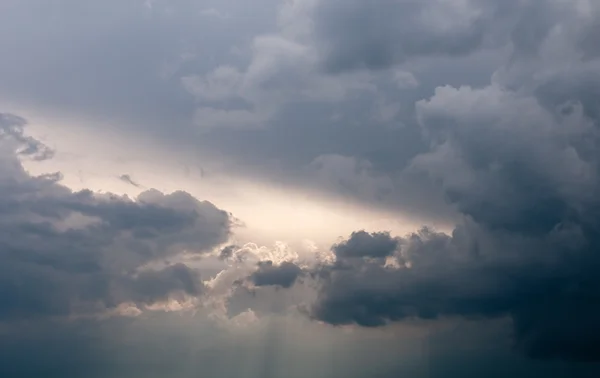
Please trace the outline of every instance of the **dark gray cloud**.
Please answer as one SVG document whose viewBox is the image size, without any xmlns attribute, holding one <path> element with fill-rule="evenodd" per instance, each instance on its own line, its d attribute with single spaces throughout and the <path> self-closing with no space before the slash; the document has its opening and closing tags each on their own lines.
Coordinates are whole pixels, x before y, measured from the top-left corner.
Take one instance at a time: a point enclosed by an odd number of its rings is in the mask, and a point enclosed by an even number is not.
<svg viewBox="0 0 600 378">
<path fill-rule="evenodd" d="M 332 250 L 338 259 L 371 257 L 374 258 L 384 258 L 393 255 L 398 247 L 398 240 L 391 237 L 389 233 L 382 232 L 374 233 L 370 233 L 363 231 L 358 231 L 352 233 L 349 239 L 333 246 Z"/>
<path fill-rule="evenodd" d="M 482 1 L 450 2 L 433 0 L 429 1 L 407 1 L 385 0 L 377 3 L 367 1 L 355 0 L 353 1 L 320 1 L 315 10 L 315 26 L 326 69 L 333 72 L 362 68 L 375 69 L 387 68 L 416 56 L 459 55 L 469 54 L 481 48 L 492 25 L 488 23 L 501 8 L 500 2 L 489 2 L 491 6 L 485 7 Z"/>
<path fill-rule="evenodd" d="M 20 144 L 19 149 L 17 152 L 18 155 L 28 157 L 39 161 L 48 159 L 53 157 L 54 151 L 44 144 L 32 137 L 24 135 L 24 128 L 28 122 L 24 119 L 9 113 L 0 113 L 0 138 L 10 138 Z"/>
<path fill-rule="evenodd" d="M 358 69 L 381 70 L 421 58 L 457 57 L 470 55 L 485 49 L 494 49 L 510 46 L 514 57 L 529 57 L 537 54 L 553 28 L 567 20 L 572 21 L 572 16 L 578 12 L 568 4 L 552 0 L 519 1 L 473 0 L 451 2 L 443 0 L 387 0 L 376 2 L 357 0 L 347 1 L 336 0 L 332 1 L 318 1 L 314 10 L 315 36 L 325 69 L 335 73 Z M 595 30 L 592 25 L 589 31 L 581 34 L 582 47 L 589 48 L 589 41 Z"/>
<path fill-rule="evenodd" d="M 234 121 L 235 127 L 213 127 L 206 132 L 205 142 L 227 146 L 229 156 L 240 156 L 257 176 L 314 188 L 387 209 L 394 208 L 419 216 L 449 220 L 455 215 L 440 201 L 439 193 L 420 177 L 401 173 L 413 156 L 427 150 L 428 146 L 419 136 L 414 104 L 421 99 L 431 97 L 436 87 L 450 84 L 457 87 L 462 85 L 483 86 L 498 78 L 504 69 L 509 70 L 515 86 L 526 87 L 533 79 L 546 81 L 555 68 L 557 56 L 575 57 L 570 67 L 582 65 L 577 56 L 589 47 L 583 43 L 595 30 L 596 6 L 591 4 L 589 12 L 582 4 L 575 7 L 561 1 L 513 1 L 475 0 L 455 2 L 441 0 L 372 2 L 359 1 L 297 1 L 281 7 L 279 33 L 255 39 L 249 65 L 222 65 L 211 72 L 197 75 L 193 92 L 202 108 L 229 109 L 226 101 L 243 101 L 248 120 L 261 121 L 246 129 Z M 577 51 L 568 50 L 565 46 L 577 46 Z M 204 111 L 204 120 L 212 115 Z M 221 119 L 223 124 L 233 118 Z"/>
<path fill-rule="evenodd" d="M 403 238 L 380 236 L 390 245 L 397 244 L 398 248 L 389 248 L 393 261 L 371 258 L 387 255 L 375 244 L 365 253 L 361 247 L 347 249 L 358 257 L 351 264 L 343 263 L 348 253 L 340 253 L 340 247 L 356 244 L 356 234 L 331 248 L 338 260 L 335 264 L 317 269 L 322 285 L 312 312 L 313 317 L 334 324 L 357 324 L 371 328 L 416 318 L 425 319 L 456 318 L 479 319 L 508 317 L 513 323 L 514 346 L 533 358 L 596 361 L 600 360 L 600 330 L 593 319 L 599 317 L 600 282 L 596 277 L 600 267 L 598 209 L 597 193 L 599 184 L 600 148 L 596 69 L 598 62 L 586 41 L 595 33 L 599 8 L 590 4 L 567 10 L 558 2 L 533 2 L 523 9 L 517 2 L 497 3 L 497 11 L 514 22 L 505 24 L 512 47 L 512 61 L 492 75 L 492 84 L 479 87 L 464 85 L 438 87 L 431 97 L 416 103 L 415 116 L 430 151 L 417 154 L 408 168 L 413 172 L 425 172 L 443 191 L 447 201 L 463 215 L 451 236 L 427 228 Z M 403 43 L 402 33 L 389 33 L 397 37 L 383 46 L 377 61 L 366 61 L 367 51 L 361 49 L 361 39 L 342 34 L 343 26 L 338 34 L 327 28 L 323 31 L 348 41 L 349 47 L 337 39 L 325 56 L 330 68 L 336 71 L 368 67 L 381 69 L 407 59 L 402 53 L 428 54 L 433 52 L 395 49 Z M 412 3 L 388 2 L 381 8 L 374 4 L 358 2 L 359 7 L 340 7 L 340 24 L 348 20 L 372 27 L 378 40 L 386 41 L 378 35 L 394 24 L 385 21 L 385 7 L 399 7 Z M 364 12 L 367 6 L 382 13 Z M 453 53 L 439 49 L 435 54 Z"/>
<path fill-rule="evenodd" d="M 328 192 L 345 199 L 434 220 L 457 221 L 451 236 L 427 228 L 404 237 L 359 231 L 331 248 L 338 261 L 315 272 L 322 284 L 311 316 L 329 323 L 378 326 L 415 319 L 474 319 L 477 325 L 511 320 L 515 346 L 531 357 L 595 361 L 600 358 L 598 251 L 599 96 L 598 2 L 553 0 L 377 1 L 356 0 L 234 1 L 103 1 L 82 8 L 76 1 L 45 2 L 8 0 L 0 2 L 1 99 L 44 114 L 72 115 L 87 121 L 109 121 L 122 135 L 153 136 L 159 143 L 230 160 L 232 174 Z M 151 190 L 134 199 L 85 191 L 75 193 L 60 185 L 60 176 L 30 177 L 15 157 L 42 160 L 52 157 L 52 150 L 25 134 L 26 120 L 10 115 L 1 115 L 0 135 L 12 141 L 0 144 L 0 327 L 12 328 L 17 321 L 42 317 L 97 314 L 129 301 L 143 306 L 177 295 L 199 296 L 216 289 L 203 285 L 197 271 L 184 265 L 145 266 L 172 258 L 178 251 L 204 252 L 228 241 L 231 215 L 181 192 L 167 195 Z M 152 354 L 124 352 L 125 359 L 106 369 L 102 346 L 82 336 L 107 324 L 100 322 L 50 332 L 55 324 L 40 323 L 30 334 L 0 330 L 0 375 L 89 376 L 93 370 L 100 376 L 197 375 L 203 366 L 215 367 L 213 376 L 252 374 L 252 369 L 229 358 L 258 361 L 257 376 L 302 376 L 322 374 L 327 363 L 333 376 L 419 376 L 396 362 L 398 352 L 392 347 L 371 351 L 370 336 L 318 350 L 326 358 L 316 365 L 296 356 L 328 343 L 318 340 L 303 350 L 295 333 L 284 364 L 271 356 L 280 352 L 272 329 L 263 330 L 268 347 L 256 353 L 254 342 L 196 349 L 200 336 L 188 344 L 169 343 L 168 351 L 161 349 L 168 334 L 139 344 L 157 346 Z M 455 335 L 443 347 L 445 355 L 418 362 L 431 367 L 422 376 L 598 376 L 596 366 L 544 361 L 541 366 L 512 357 L 495 359 L 478 348 L 505 341 L 499 335 L 473 343 L 479 351 L 460 351 L 467 360 L 448 355 L 463 337 Z M 240 278 L 254 281 L 254 292 L 241 285 L 231 292 L 230 315 L 243 315 L 248 308 L 260 315 L 279 314 L 308 298 L 288 298 L 302 272 L 296 264 L 261 264 L 256 272 L 244 271 Z M 113 340 L 132 329 L 129 324 L 106 330 Z M 223 264 L 241 262 L 228 260 L 235 247 L 222 248 Z M 293 364 L 319 368 L 307 374 Z M 180 363 L 185 355 L 203 365 Z M 63 345 L 73 354 L 59 353 L 55 345 Z M 36 352 L 37 365 L 23 357 Z M 164 318 L 150 329 L 163 329 Z"/>
<path fill-rule="evenodd" d="M 134 302 L 151 304 L 159 300 L 167 300 L 170 293 L 179 291 L 194 296 L 199 296 L 203 290 L 201 281 L 198 273 L 192 270 L 182 263 L 172 265 L 158 271 L 144 271 L 131 278 L 131 284 L 132 292 L 128 297 L 133 298 Z"/>
<path fill-rule="evenodd" d="M 81 313 L 88 314 L 110 310 L 125 302 L 135 302 L 149 304 L 165 299 L 171 292 L 181 292 L 194 296 L 201 294 L 202 284 L 195 272 L 183 265 L 175 265 L 155 270 L 135 271 L 142 266 L 155 260 L 164 260 L 184 250 L 197 253 L 206 252 L 228 240 L 230 230 L 230 215 L 207 202 L 201 202 L 183 191 L 166 195 L 154 190 L 143 192 L 136 200 L 108 194 L 97 194 L 87 191 L 73 192 L 58 183 L 59 177 L 33 177 L 24 171 L 14 153 L 22 144 L 39 145 L 20 133 L 3 135 L 1 142 L 0 189 L 2 193 L 0 224 L 0 253 L 3 263 L 0 269 L 0 319 L 20 319 L 43 316 L 63 316 Z M 20 125 L 25 122 L 15 116 L 3 116 L 3 120 L 18 120 Z M 28 154 L 36 156 L 40 148 L 30 150 Z"/>
<path fill-rule="evenodd" d="M 135 181 L 133 179 L 130 174 L 123 174 L 119 176 L 119 178 L 120 180 L 135 187 L 140 187 L 141 185 Z"/>
<path fill-rule="evenodd" d="M 235 245 L 227 245 L 229 246 L 225 246 L 220 252 L 219 255 L 219 259 L 224 260 L 225 260 L 232 257 L 234 253 L 239 247 Z"/>
<path fill-rule="evenodd" d="M 258 270 L 253 273 L 250 277 L 251 281 L 257 286 L 279 286 L 285 288 L 291 287 L 302 273 L 302 269 L 294 263 L 290 262 L 283 262 L 278 265 L 274 265 L 272 261 L 265 261 L 258 264 Z"/>
<path fill-rule="evenodd" d="M 516 347 L 534 357 L 599 360 L 600 330 L 592 319 L 599 317 L 600 283 L 597 273 L 600 268 L 599 246 L 598 199 L 594 194 L 600 182 L 598 150 L 600 143 L 596 120 L 588 118 L 580 106 L 565 114 L 556 115 L 540 105 L 535 98 L 492 85 L 482 89 L 443 87 L 430 99 L 419 102 L 417 108 L 420 124 L 432 147 L 431 152 L 417 156 L 413 162 L 413 168 L 425 171 L 443 187 L 449 201 L 465 216 L 450 236 L 426 229 L 396 241 L 387 235 L 387 243 L 399 243 L 395 266 L 384 266 L 382 261 L 364 259 L 359 265 L 325 267 L 325 282 L 313 313 L 315 317 L 334 324 L 356 323 L 366 326 L 381 326 L 390 322 L 413 318 L 429 319 L 458 316 L 470 318 L 511 317 L 514 325 Z M 379 247 L 374 244 L 372 253 L 379 255 Z M 352 244 L 354 236 L 345 244 Z"/>
</svg>

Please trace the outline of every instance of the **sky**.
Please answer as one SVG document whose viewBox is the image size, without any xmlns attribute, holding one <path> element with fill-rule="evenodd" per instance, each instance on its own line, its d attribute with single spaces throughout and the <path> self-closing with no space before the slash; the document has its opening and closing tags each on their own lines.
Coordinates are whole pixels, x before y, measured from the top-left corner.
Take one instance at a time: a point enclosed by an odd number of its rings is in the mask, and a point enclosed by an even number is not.
<svg viewBox="0 0 600 378">
<path fill-rule="evenodd" d="M 337 378 L 549 377 L 596 377 L 600 375 L 600 84 L 600 2 L 593 0 L 126 0 L 83 1 L 2 0 L 0 8 L 0 376 L 66 378 L 318 377 Z"/>
</svg>

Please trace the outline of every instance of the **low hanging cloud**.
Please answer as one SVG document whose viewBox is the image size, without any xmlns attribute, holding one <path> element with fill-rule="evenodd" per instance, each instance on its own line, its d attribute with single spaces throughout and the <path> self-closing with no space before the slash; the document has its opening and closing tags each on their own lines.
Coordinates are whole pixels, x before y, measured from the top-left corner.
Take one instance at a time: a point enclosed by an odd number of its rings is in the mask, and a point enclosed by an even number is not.
<svg viewBox="0 0 600 378">
<path fill-rule="evenodd" d="M 140 270 L 144 265 L 157 261 L 165 261 L 182 252 L 205 253 L 228 240 L 231 224 L 230 215 L 208 202 L 198 200 L 184 192 L 166 194 L 153 190 L 144 191 L 136 199 L 108 194 L 96 194 L 89 191 L 74 192 L 63 186 L 53 176 L 31 177 L 22 167 L 14 151 L 26 151 L 35 156 L 44 148 L 37 142 L 19 133 L 6 133 L 0 141 L 2 157 L 0 168 L 0 186 L 2 191 L 0 225 L 0 255 L 2 262 L 0 269 L 0 320 L 98 314 L 115 309 L 123 303 L 150 305 L 161 300 L 167 300 L 171 293 L 180 293 L 194 297 L 203 293 L 203 284 L 196 272 L 182 264 Z M 25 123 L 21 118 L 10 115 L 2 115 L 3 129 L 18 130 Z M 21 148 L 23 144 L 37 148 Z"/>
<path fill-rule="evenodd" d="M 600 328 L 595 320 L 600 316 L 600 281 L 597 274 L 600 264 L 599 248 L 598 199 L 592 193 L 598 192 L 600 157 L 597 153 L 600 143 L 596 121 L 587 117 L 576 103 L 570 111 L 554 113 L 543 107 L 533 98 L 492 85 L 483 89 L 441 87 L 432 97 L 417 104 L 420 125 L 433 150 L 414 158 L 412 169 L 424 170 L 443 187 L 449 201 L 459 209 L 463 217 L 451 235 L 425 229 L 403 238 L 395 238 L 385 234 L 354 233 L 348 240 L 333 247 L 338 263 L 322 268 L 322 286 L 312 314 L 315 318 L 334 324 L 356 324 L 372 327 L 412 318 L 432 319 L 446 317 L 489 318 L 510 317 L 513 321 L 516 347 L 533 357 L 590 360 L 599 360 Z M 368 257 L 394 256 L 395 264 L 390 265 L 381 260 Z M 342 264 L 348 257 L 360 257 L 352 264 Z"/>
<path fill-rule="evenodd" d="M 23 157 L 27 157 L 37 161 L 40 161 L 52 158 L 54 155 L 54 151 L 44 144 L 32 137 L 24 135 L 24 129 L 27 124 L 26 120 L 16 115 L 5 113 L 0 113 L 0 138 L 9 138 L 19 143 L 19 149 L 16 153 Z"/>
<path fill-rule="evenodd" d="M 393 254 L 398 246 L 398 240 L 391 237 L 389 233 L 382 232 L 376 233 L 368 233 L 364 231 L 353 232 L 349 239 L 333 246 L 332 250 L 336 257 L 341 260 L 349 258 L 360 258 L 364 257 L 377 258 L 384 258 Z"/>
<path fill-rule="evenodd" d="M 574 19 L 587 18 L 592 11 L 584 1 L 573 3 L 560 0 L 535 0 L 531 1 L 509 0 L 504 1 L 490 0 L 468 0 L 458 1 L 436 0 L 388 0 L 377 2 L 358 0 L 343 1 L 303 0 L 311 5 L 309 13 L 314 21 L 312 32 L 320 53 L 322 65 L 326 71 L 334 73 L 363 69 L 378 70 L 387 69 L 414 59 L 433 57 L 464 57 L 483 50 L 490 50 L 511 44 L 515 57 L 532 57 L 541 49 L 546 38 L 559 26 L 571 26 Z M 582 47 L 590 48 L 595 29 L 584 22 L 578 26 Z"/>
<path fill-rule="evenodd" d="M 355 69 L 378 69 L 387 68 L 415 56 L 440 55 L 464 55 L 479 49 L 484 44 L 487 30 L 491 25 L 486 22 L 496 10 L 491 1 L 491 9 L 484 9 L 480 1 L 461 1 L 451 2 L 442 0 L 424 1 L 385 1 L 378 3 L 357 0 L 349 1 L 333 1 L 318 1 L 314 10 L 316 38 L 322 54 L 325 68 L 331 72 L 340 72 Z"/>
<path fill-rule="evenodd" d="M 32 1 L 8 0 L 0 2 L 0 50 L 5 52 L 0 77 L 0 97 L 42 123 L 72 118 L 93 132 L 99 119 L 118 127 L 110 131 L 138 148 L 146 137 L 154 142 L 151 159 L 172 160 L 172 146 L 203 153 L 227 164 L 256 183 L 328 194 L 336 200 L 397 213 L 402 222 L 452 224 L 449 234 L 427 226 L 403 236 L 357 229 L 325 251 L 314 245 L 304 256 L 282 241 L 265 248 L 232 236 L 232 215 L 184 192 L 164 193 L 149 189 L 135 198 L 84 191 L 74 192 L 61 184 L 61 173 L 34 177 L 23 170 L 22 160 L 44 161 L 55 151 L 27 134 L 26 118 L 0 114 L 0 355 L 0 375 L 50 377 L 163 375 L 182 376 L 311 376 L 331 365 L 331 376 L 416 376 L 420 372 L 398 370 L 396 342 L 406 342 L 410 327 L 424 325 L 428 347 L 419 363 L 427 376 L 483 376 L 476 371 L 503 376 L 597 376 L 600 346 L 599 212 L 600 126 L 600 2 L 591 0 L 393 0 L 103 1 L 84 8 L 66 0 L 58 6 Z M 476 328 L 474 338 L 453 334 L 444 346 L 438 343 L 437 325 L 458 324 Z M 267 324 L 276 317 L 286 324 L 281 333 L 268 326 L 246 343 L 240 343 L 243 325 Z M 571 360 L 566 363 L 505 356 L 504 337 L 511 336 L 515 349 L 537 359 Z M 111 176 L 136 187 L 144 172 L 116 170 Z M 194 310 L 195 318 L 162 313 L 186 307 Z M 347 331 L 330 326 L 353 325 L 350 337 L 329 343 Z M 313 364 L 304 350 L 324 358 Z M 134 346 L 155 346 L 150 355 Z M 273 213 L 257 208 L 256 214 L 263 218 Z M 127 336 L 138 333 L 145 335 L 133 343 Z M 427 354 L 438 347 L 444 358 Z M 424 350 L 411 340 L 408 350 Z M 448 369 L 449 359 L 461 369 Z M 182 327 L 174 334 L 170 322 Z"/>
<path fill-rule="evenodd" d="M 301 268 L 292 262 L 282 262 L 279 266 L 274 265 L 272 261 L 259 262 L 258 269 L 250 277 L 251 281 L 257 286 L 277 286 L 285 288 L 291 287 L 296 281 L 302 272 Z"/>
<path fill-rule="evenodd" d="M 385 233 L 353 232 L 348 239 L 332 246 L 333 262 L 324 262 L 310 273 L 321 284 L 310 317 L 335 325 L 356 324 L 371 328 L 412 319 L 464 318 L 471 319 L 509 318 L 512 322 L 515 348 L 534 358 L 599 361 L 600 329 L 595 321 L 600 315 L 600 282 L 598 278 L 600 238 L 599 210 L 600 162 L 599 105 L 596 98 L 598 55 L 590 40 L 596 35 L 600 8 L 593 2 L 533 1 L 529 2 L 476 0 L 460 2 L 432 1 L 341 2 L 301 1 L 288 11 L 316 22 L 294 26 L 292 35 L 315 39 L 318 58 L 327 72 L 385 70 L 413 59 L 431 56 L 467 56 L 483 49 L 507 48 L 509 60 L 496 69 L 487 85 L 441 85 L 415 104 L 415 119 L 427 149 L 415 155 L 404 172 L 424 174 L 437 185 L 459 216 L 451 235 L 427 227 L 401 238 Z M 441 24 L 436 17 L 448 13 L 460 16 Z M 408 23 L 396 22 L 399 15 L 411 15 Z"/>
<path fill-rule="evenodd" d="M 122 182 L 123 182 L 138 188 L 142 186 L 134 180 L 129 174 L 123 174 L 118 177 Z"/>
</svg>

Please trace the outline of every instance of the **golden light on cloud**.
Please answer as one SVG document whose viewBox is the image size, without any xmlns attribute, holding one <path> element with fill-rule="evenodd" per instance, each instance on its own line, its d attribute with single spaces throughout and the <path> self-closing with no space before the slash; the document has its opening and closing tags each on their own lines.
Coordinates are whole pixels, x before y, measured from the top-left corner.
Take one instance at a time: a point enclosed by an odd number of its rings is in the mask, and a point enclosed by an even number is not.
<svg viewBox="0 0 600 378">
<path fill-rule="evenodd" d="M 77 127 L 68 120 L 27 116 L 30 121 L 28 132 L 57 151 L 53 159 L 40 162 L 25 161 L 23 166 L 34 175 L 60 171 L 63 176 L 62 184 L 74 190 L 88 189 L 99 192 L 108 192 L 135 197 L 146 189 L 153 188 L 168 193 L 180 190 L 188 192 L 199 199 L 211 201 L 217 206 L 231 213 L 244 224 L 235 230 L 236 241 L 240 243 L 254 242 L 260 245 L 272 245 L 277 241 L 302 246 L 308 241 L 324 247 L 358 229 L 373 230 L 388 230 L 395 234 L 403 235 L 418 228 L 421 223 L 411 220 L 399 213 L 382 211 L 303 189 L 276 187 L 266 182 L 233 175 L 218 168 L 223 163 L 215 160 L 202 160 L 203 168 L 192 169 L 186 163 L 191 158 L 181 151 L 170 150 L 134 136 L 112 135 L 109 127 L 87 128 Z M 207 175 L 203 167 L 209 167 Z M 59 128 L 54 122 L 61 122 Z"/>
</svg>

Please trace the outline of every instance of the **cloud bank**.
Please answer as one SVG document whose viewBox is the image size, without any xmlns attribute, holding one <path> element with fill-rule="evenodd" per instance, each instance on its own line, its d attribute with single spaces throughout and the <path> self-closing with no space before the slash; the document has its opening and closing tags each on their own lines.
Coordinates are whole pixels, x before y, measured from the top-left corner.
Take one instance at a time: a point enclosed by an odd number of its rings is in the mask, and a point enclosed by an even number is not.
<svg viewBox="0 0 600 378">
<path fill-rule="evenodd" d="M 96 367 L 106 376 L 197 376 L 203 362 L 206 376 L 373 376 L 504 376 L 597 377 L 600 358 L 600 237 L 600 101 L 600 4 L 589 0 L 261 0 L 250 3 L 238 1 L 103 1 L 87 8 L 68 0 L 52 4 L 7 0 L 0 5 L 0 50 L 4 52 L 0 81 L 0 99 L 10 111 L 0 115 L 0 341 L 0 371 L 8 376 L 85 376 Z M 201 179 L 235 177 L 307 198 L 325 198 L 333 215 L 346 203 L 423 226 L 403 236 L 367 225 L 342 235 L 328 235 L 326 221 L 315 219 L 329 237 L 327 246 L 310 241 L 315 235 L 298 235 L 301 244 L 278 239 L 278 226 L 311 221 L 291 217 L 264 221 L 271 213 L 258 205 L 246 215 L 260 217 L 273 233 L 269 246 L 259 245 L 244 219 L 181 190 L 163 192 L 124 162 L 111 167 L 110 177 L 140 194 L 132 198 L 122 194 L 69 188 L 58 171 L 37 176 L 25 169 L 77 162 L 57 147 L 57 138 L 77 131 L 93 138 L 108 130 L 129 151 L 153 142 L 146 167 L 185 156 L 185 171 L 201 171 Z M 73 359 L 54 351 L 47 345 L 63 345 Z M 115 145 L 103 155 L 108 161 L 120 153 Z M 76 119 L 70 130 L 55 120 Z M 27 349 L 34 350 L 37 363 L 28 363 Z M 28 124 L 29 114 L 49 127 Z M 225 193 L 235 190 L 222 184 L 216 190 Z M 171 181 L 168 171 L 159 181 Z"/>
<path fill-rule="evenodd" d="M 119 305 L 127 303 L 150 305 L 161 300 L 165 300 L 174 292 L 196 296 L 202 293 L 202 283 L 195 273 L 182 264 L 162 267 L 157 270 L 137 270 L 150 262 L 165 260 L 185 250 L 203 254 L 227 240 L 230 233 L 231 224 L 230 215 L 208 202 L 200 202 L 183 191 L 166 195 L 154 190 L 145 191 L 136 200 L 110 194 L 98 194 L 87 191 L 74 192 L 63 186 L 53 177 L 31 177 L 23 168 L 13 151 L 39 159 L 39 151 L 46 151 L 46 147 L 20 133 L 6 134 L 2 141 L 2 164 L 1 173 L 2 197 L 1 242 L 2 266 L 0 318 L 20 320 L 41 316 L 93 315 L 103 311 L 115 310 Z M 21 118 L 2 114 L 3 129 L 13 130 L 24 125 Z"/>
</svg>

